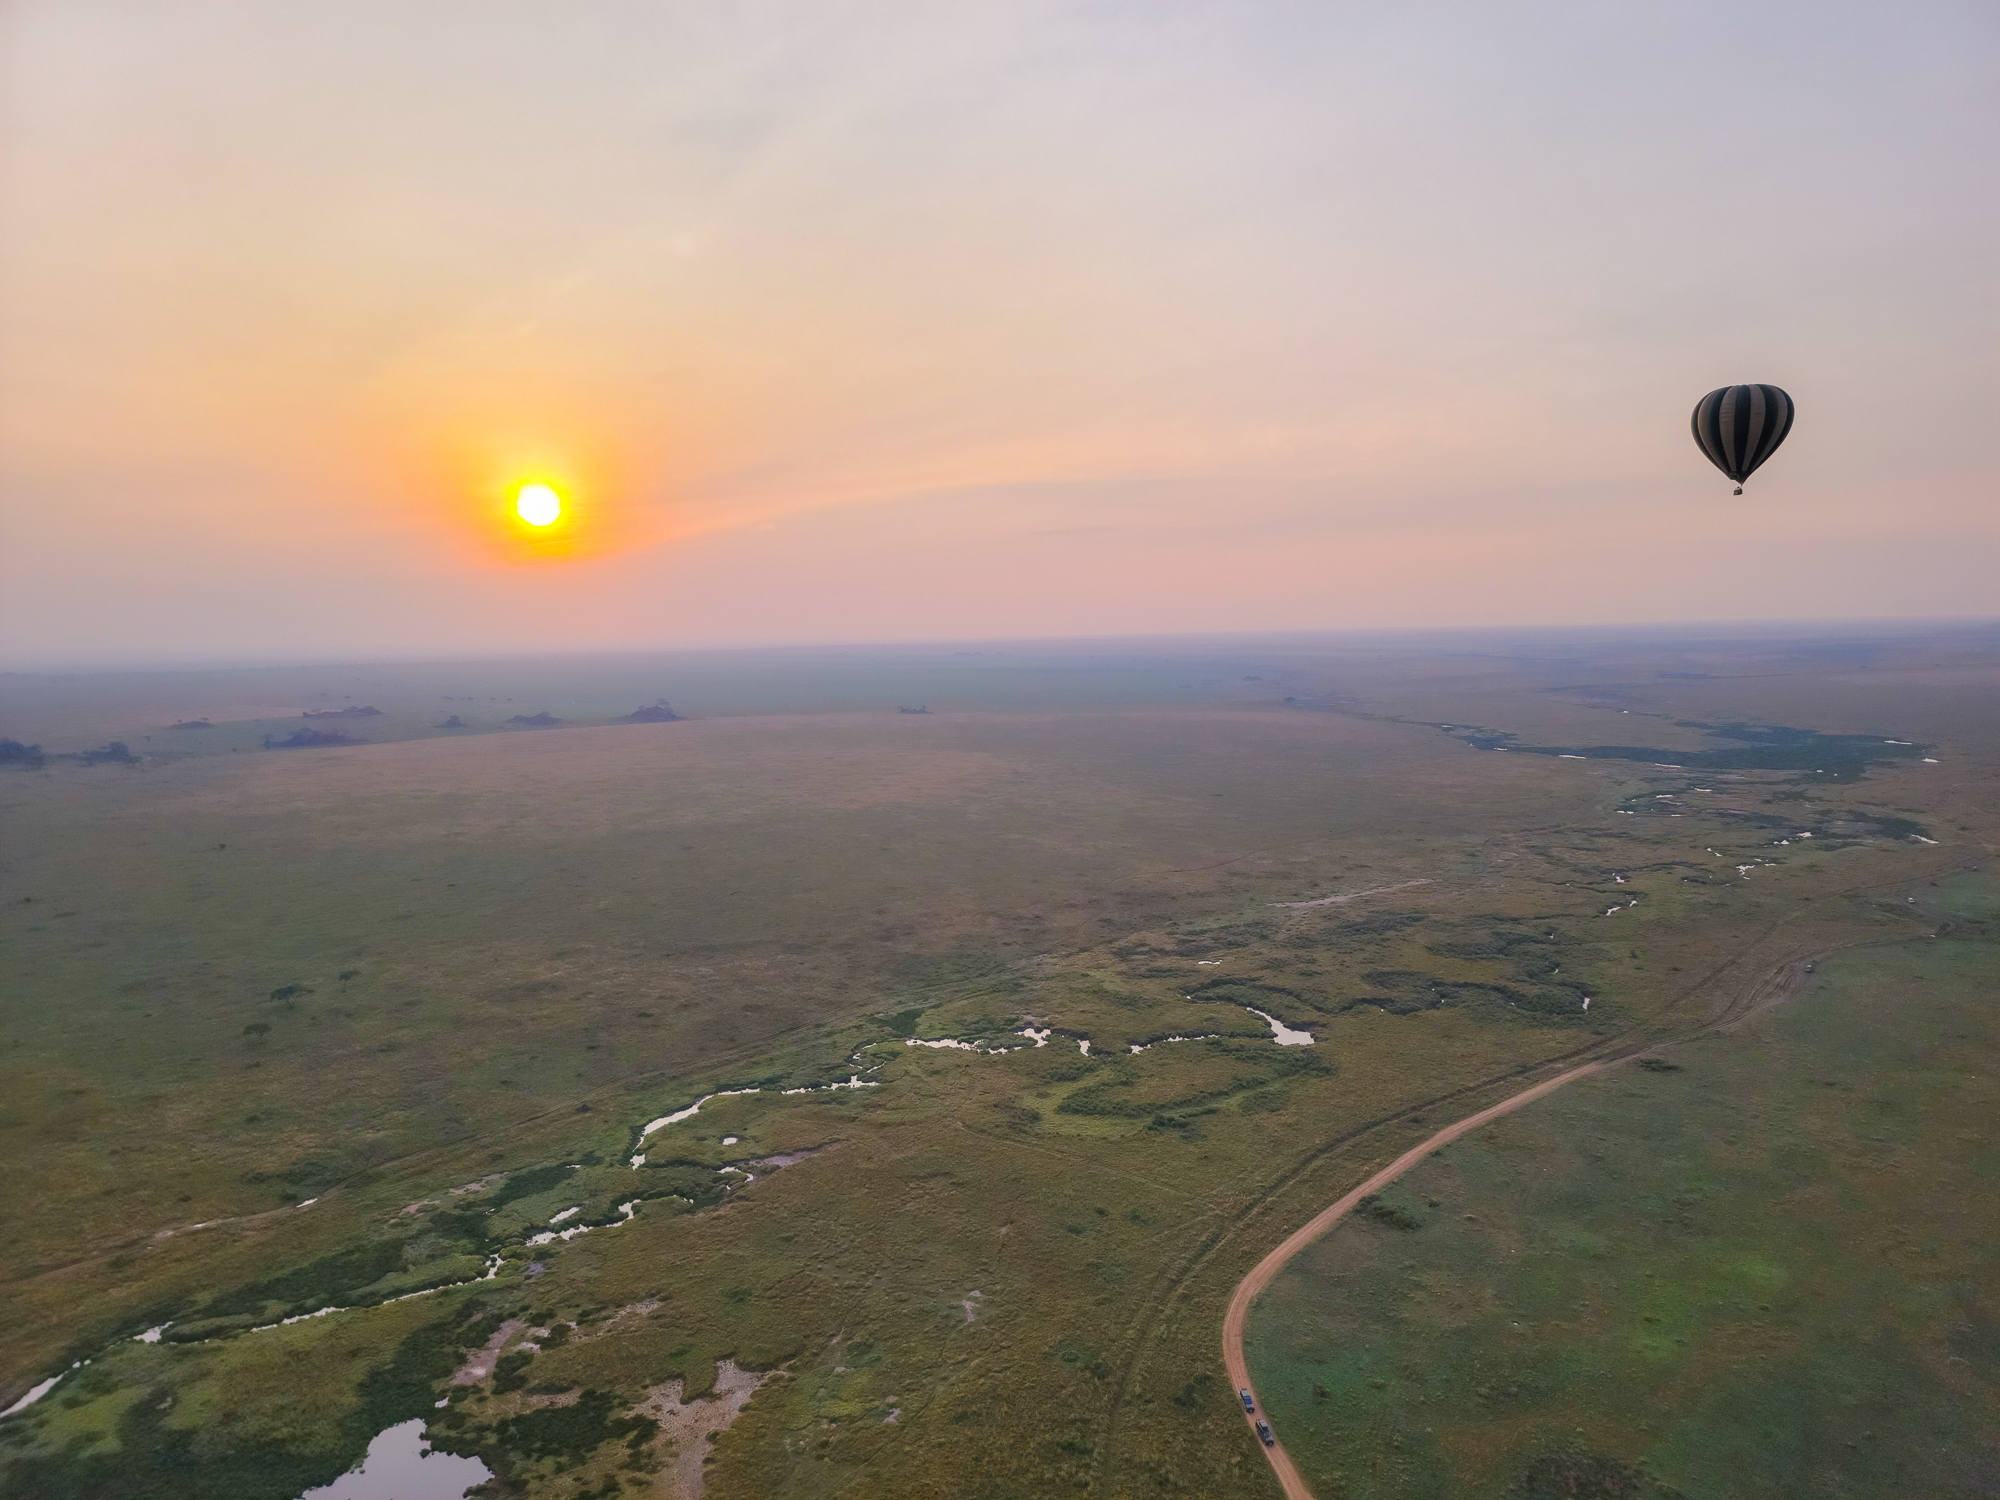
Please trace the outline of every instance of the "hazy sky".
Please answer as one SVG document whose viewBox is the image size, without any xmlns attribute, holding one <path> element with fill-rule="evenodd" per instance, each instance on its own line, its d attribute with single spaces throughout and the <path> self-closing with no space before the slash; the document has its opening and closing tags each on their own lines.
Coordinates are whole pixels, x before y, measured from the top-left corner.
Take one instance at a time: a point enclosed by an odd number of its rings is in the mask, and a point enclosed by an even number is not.
<svg viewBox="0 0 2000 1500">
<path fill-rule="evenodd" d="M 2000 9 L 1969 3 L 1072 3 L 342 1 L 336 6 L 15 0 L 0 9 L 0 650 L 13 659 L 328 654 L 1315 627 L 2000 613 L 1999 318 Z M 1694 449 L 1687 412 L 1715 384 L 1775 381 L 1799 402 L 1794 436 L 1739 500 Z M 508 521 L 508 485 L 533 476 L 569 489 L 572 526 L 558 546 Z"/>
</svg>

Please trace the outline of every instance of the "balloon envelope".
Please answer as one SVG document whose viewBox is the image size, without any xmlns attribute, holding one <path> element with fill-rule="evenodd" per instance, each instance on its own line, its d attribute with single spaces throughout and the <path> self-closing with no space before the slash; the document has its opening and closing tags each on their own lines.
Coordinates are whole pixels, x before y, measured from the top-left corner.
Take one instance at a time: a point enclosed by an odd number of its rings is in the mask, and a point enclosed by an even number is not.
<svg viewBox="0 0 2000 1500">
<path fill-rule="evenodd" d="M 1739 486 L 1775 452 L 1791 429 L 1795 407 L 1787 392 L 1771 384 L 1745 384 L 1720 388 L 1703 397 L 1692 412 L 1692 431 L 1697 444 L 1712 463 Z"/>
</svg>

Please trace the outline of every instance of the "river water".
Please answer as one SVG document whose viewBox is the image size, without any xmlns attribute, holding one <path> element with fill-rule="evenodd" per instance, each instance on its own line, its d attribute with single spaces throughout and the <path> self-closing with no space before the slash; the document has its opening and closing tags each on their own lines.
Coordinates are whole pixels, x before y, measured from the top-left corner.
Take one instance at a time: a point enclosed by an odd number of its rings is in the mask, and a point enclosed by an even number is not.
<svg viewBox="0 0 2000 1500">
<path fill-rule="evenodd" d="M 466 1490 L 491 1478 L 491 1471 L 478 1459 L 427 1450 L 423 1438 L 424 1420 L 418 1417 L 384 1430 L 371 1442 L 362 1464 L 328 1485 L 308 1490 L 299 1500 L 462 1500 Z"/>
</svg>

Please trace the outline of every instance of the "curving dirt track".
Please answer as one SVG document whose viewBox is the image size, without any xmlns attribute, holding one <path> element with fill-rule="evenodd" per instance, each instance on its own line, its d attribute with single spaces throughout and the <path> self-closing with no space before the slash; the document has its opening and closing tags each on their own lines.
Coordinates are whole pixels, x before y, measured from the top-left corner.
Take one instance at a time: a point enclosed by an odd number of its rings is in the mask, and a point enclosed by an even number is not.
<svg viewBox="0 0 2000 1500">
<path fill-rule="evenodd" d="M 1260 1260 L 1235 1288 L 1223 1321 L 1223 1356 L 1233 1390 L 1254 1392 L 1243 1348 L 1244 1327 L 1252 1304 L 1290 1259 L 1334 1226 L 1363 1199 L 1389 1185 L 1432 1153 L 1492 1120 L 1538 1100 L 1565 1085 L 1671 1043 L 1656 1040 L 1599 1057 L 1563 1071 L 1448 1126 L 1403 1153 L 1300 1227 Z M 1778 966 L 1747 993 L 1686 1035 L 1731 1030 L 1788 998 L 1812 970 L 1812 960 L 1796 955 Z M 1313 1495 L 1280 1441 L 1263 1449 L 1288 1500 L 1315 1500 Z M 1245 1411 L 1245 1423 L 1254 1425 L 1255 1417 Z"/>
<path fill-rule="evenodd" d="M 1224 1358 L 1233 1389 L 1253 1391 L 1243 1350 L 1244 1327 L 1251 1304 L 1292 1257 L 1328 1230 L 1368 1195 L 1378 1192 L 1424 1159 L 1427 1155 L 1493 1119 L 1539 1099 L 1570 1082 L 1614 1065 L 1610 1060 L 1596 1060 L 1572 1068 L 1452 1124 L 1406 1152 L 1329 1206 L 1271 1250 L 1238 1285 L 1229 1303 L 1223 1325 Z M 1264 1450 L 1288 1500 L 1314 1500 L 1312 1494 L 1280 1441 Z M 1245 1411 L 1246 1423 L 1255 1420 Z"/>
<path fill-rule="evenodd" d="M 1163 1277 L 1158 1290 L 1146 1299 L 1121 1342 L 1113 1390 L 1098 1421 L 1090 1493 L 1115 1493 L 1120 1416 L 1165 1309 L 1176 1304 L 1216 1253 L 1249 1222 L 1288 1193 L 1303 1175 L 1334 1152 L 1417 1110 L 1438 1110 L 1451 1102 L 1564 1063 L 1607 1065 L 1711 1032 L 1728 1031 L 1790 996 L 1802 983 L 1814 962 L 1837 949 L 1881 940 L 1875 933 L 1828 945 L 1823 936 L 1810 947 L 1786 942 L 1783 933 L 1809 912 L 1790 912 L 1766 924 L 1733 953 L 1687 981 L 1669 1003 L 1647 1020 L 1618 1035 L 1597 1040 L 1486 1079 L 1469 1082 L 1440 1095 L 1407 1101 L 1401 1109 L 1309 1147 L 1229 1222 L 1215 1224 Z M 1815 905 L 1825 906 L 1978 865 L 1957 856 L 1915 873 L 1905 872 L 1889 880 L 1862 882 L 1824 894 Z M 1731 976 L 1775 941 L 1786 956 L 1760 969 L 1761 977 L 1744 989 Z M 1717 1009 L 1682 1027 L 1671 1026 L 1685 1006 L 1718 992 L 1734 994 Z M 1240 1321 L 1235 1338 L 1236 1361 L 1229 1367 L 1240 1388 L 1248 1387 L 1240 1372 Z M 1295 1496 L 1311 1495 L 1302 1487 L 1286 1491 Z"/>
</svg>

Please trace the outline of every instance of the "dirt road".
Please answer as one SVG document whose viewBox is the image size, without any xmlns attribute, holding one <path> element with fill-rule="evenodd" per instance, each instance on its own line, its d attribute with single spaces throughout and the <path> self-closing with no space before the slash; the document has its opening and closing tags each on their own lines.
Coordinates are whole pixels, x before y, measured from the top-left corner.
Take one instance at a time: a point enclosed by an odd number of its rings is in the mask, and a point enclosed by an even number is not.
<svg viewBox="0 0 2000 1500">
<path fill-rule="evenodd" d="M 1400 1156 L 1310 1220 L 1268 1253 L 1238 1285 L 1228 1305 L 1223 1327 L 1223 1350 L 1232 1390 L 1253 1390 L 1243 1349 L 1244 1328 L 1250 1306 L 1291 1258 L 1337 1223 L 1365 1197 L 1380 1191 L 1436 1150 L 1488 1122 L 1543 1097 L 1566 1084 L 1614 1065 L 1612 1060 L 1597 1060 L 1572 1068 L 1448 1126 Z M 1281 1442 L 1264 1450 L 1288 1500 L 1315 1500 Z M 1254 1421 L 1246 1411 L 1245 1422 Z"/>
</svg>

